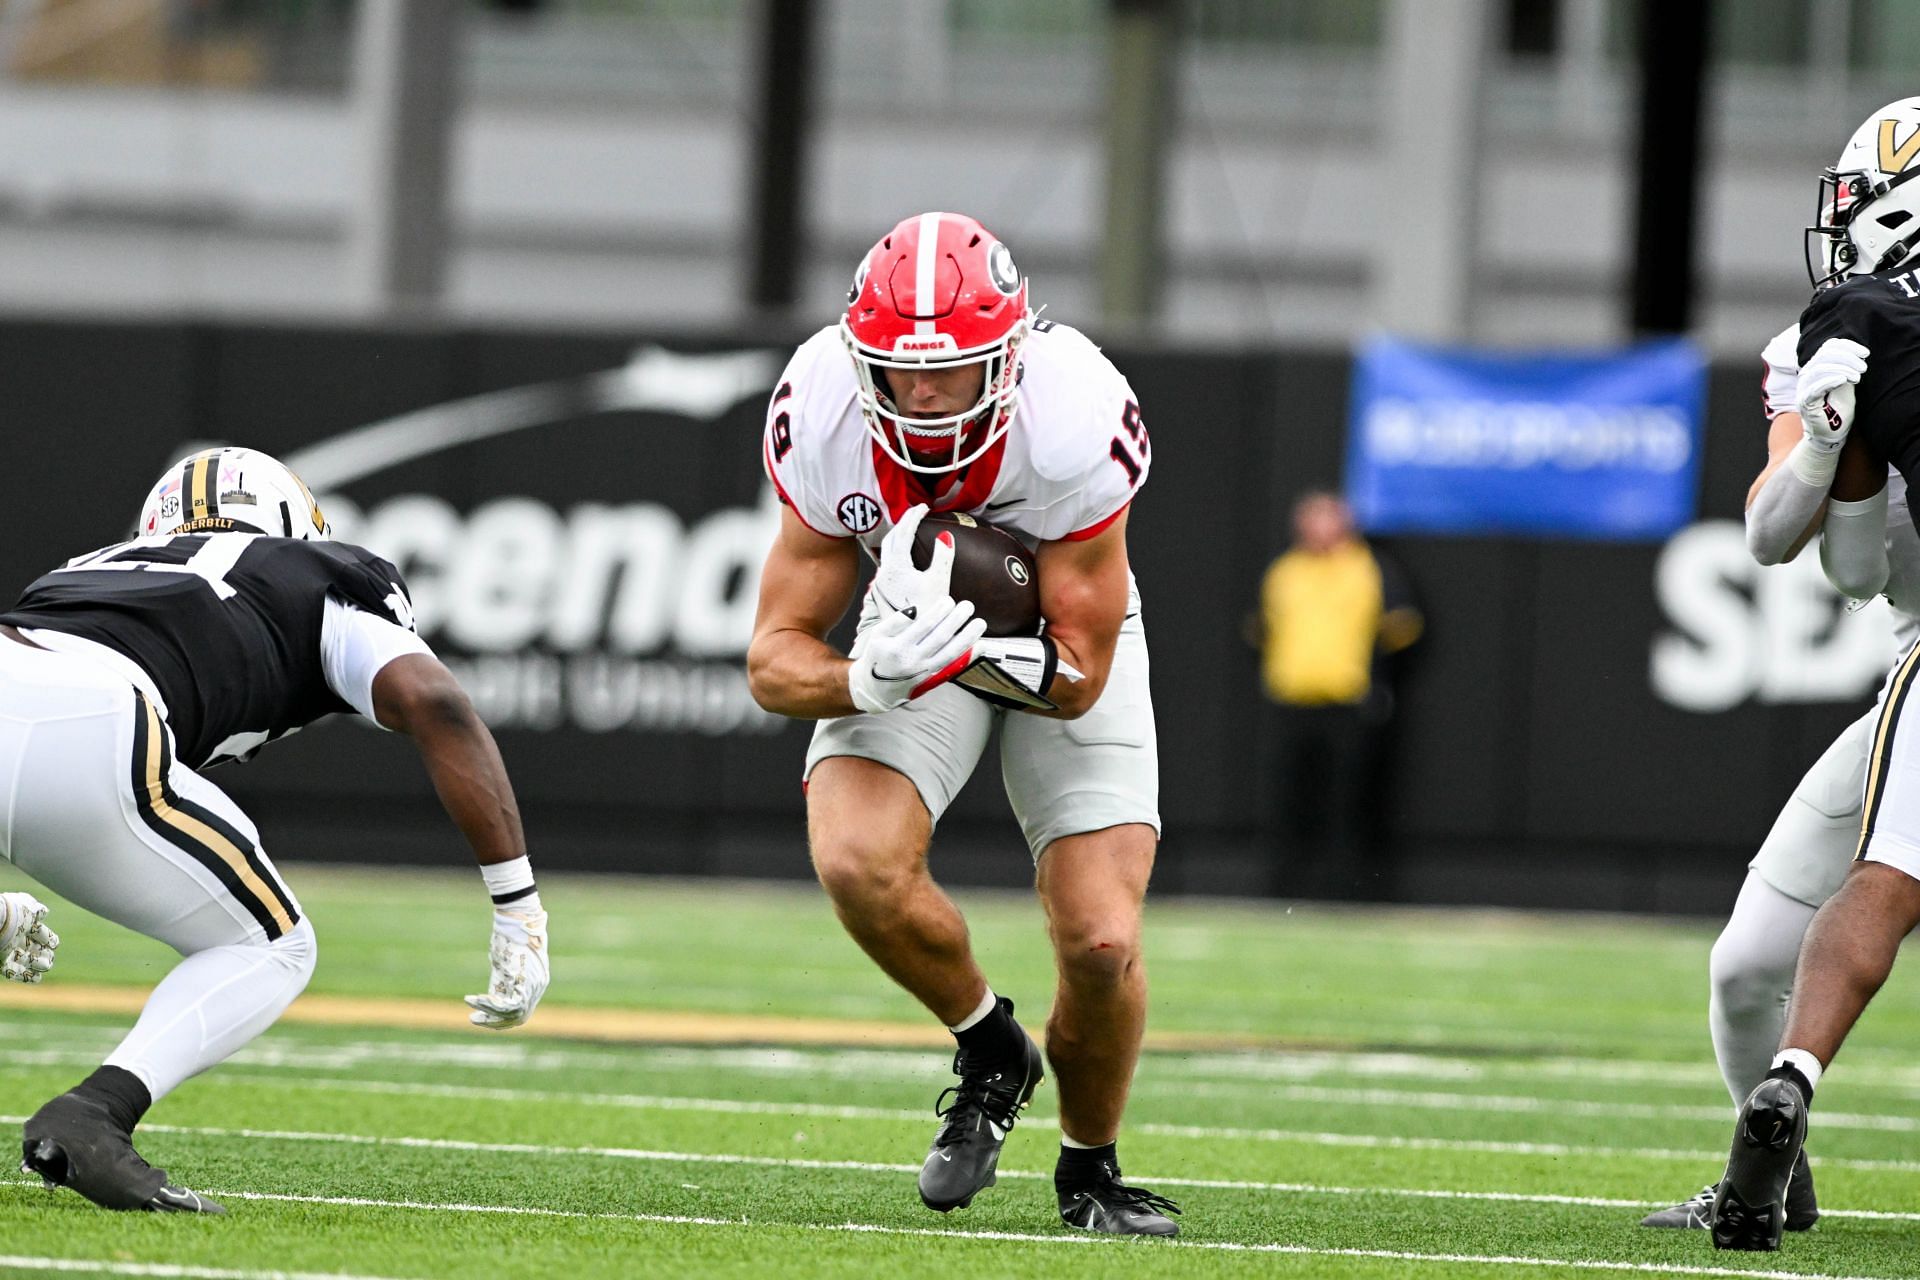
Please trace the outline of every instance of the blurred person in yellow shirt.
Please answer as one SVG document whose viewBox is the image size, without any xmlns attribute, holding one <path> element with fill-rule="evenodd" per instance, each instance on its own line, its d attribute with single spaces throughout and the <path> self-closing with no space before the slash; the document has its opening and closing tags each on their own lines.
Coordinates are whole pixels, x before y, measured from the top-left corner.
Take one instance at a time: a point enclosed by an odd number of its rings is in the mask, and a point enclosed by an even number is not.
<svg viewBox="0 0 1920 1280">
<path fill-rule="evenodd" d="M 1293 510 L 1294 543 L 1266 569 L 1257 617 L 1263 689 L 1274 709 L 1278 854 L 1276 888 L 1285 895 L 1390 897 L 1378 846 L 1389 762 L 1388 727 L 1392 721 L 1398 659 L 1420 639 L 1425 623 L 1404 573 L 1357 533 L 1348 504 L 1329 491 L 1302 495 Z"/>
</svg>

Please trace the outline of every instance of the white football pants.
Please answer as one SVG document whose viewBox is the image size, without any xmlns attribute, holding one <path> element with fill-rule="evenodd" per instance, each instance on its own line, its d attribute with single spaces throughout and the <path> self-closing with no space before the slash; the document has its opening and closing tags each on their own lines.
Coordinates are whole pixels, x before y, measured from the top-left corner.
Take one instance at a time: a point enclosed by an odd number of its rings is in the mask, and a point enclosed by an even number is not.
<svg viewBox="0 0 1920 1280">
<path fill-rule="evenodd" d="M 149 701 L 111 669 L 91 659 L 39 650 L 0 636 L 0 854 L 51 891 L 95 913 L 176 948 L 186 958 L 156 987 L 133 1031 L 106 1061 L 139 1076 L 156 1101 L 187 1078 L 223 1060 L 270 1025 L 307 984 L 317 956 L 312 930 L 259 844 L 257 828 L 220 789 L 174 760 L 171 732 Z"/>
</svg>

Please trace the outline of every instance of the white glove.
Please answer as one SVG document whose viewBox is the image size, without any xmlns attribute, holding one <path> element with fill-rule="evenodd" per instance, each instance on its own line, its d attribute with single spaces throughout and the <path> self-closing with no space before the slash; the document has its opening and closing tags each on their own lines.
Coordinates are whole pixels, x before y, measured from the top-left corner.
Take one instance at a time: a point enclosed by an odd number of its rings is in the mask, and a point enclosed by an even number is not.
<svg viewBox="0 0 1920 1280">
<path fill-rule="evenodd" d="M 966 664 L 953 681 L 991 704 L 1014 709 L 1057 710 L 1057 705 L 1047 696 L 1056 677 L 1078 682 L 1084 674 L 1059 659 L 1055 642 L 1043 636 L 984 638 L 975 642 L 966 658 Z"/>
<path fill-rule="evenodd" d="M 918 526 L 930 510 L 924 503 L 908 508 L 883 539 L 879 551 L 879 565 L 873 583 L 873 591 L 883 609 L 914 615 L 923 601 L 934 603 L 950 595 L 951 552 L 942 561 L 937 544 L 926 571 L 913 565 L 912 550 Z"/>
<path fill-rule="evenodd" d="M 507 906 L 495 908 L 489 955 L 491 976 L 488 992 L 464 997 L 471 1009 L 470 1020 L 474 1025 L 500 1030 L 520 1025 L 529 1020 L 550 982 L 546 911 L 542 909 L 528 909 Z"/>
<path fill-rule="evenodd" d="M 1796 385 L 1796 401 L 1806 439 L 1811 446 L 1824 452 L 1835 452 L 1842 446 L 1852 425 L 1855 402 L 1855 386 L 1866 370 L 1869 351 L 1864 345 L 1846 338 L 1827 339 L 1802 367 Z"/>
<path fill-rule="evenodd" d="M 59 941 L 58 936 L 43 923 L 48 908 L 28 893 L 22 892 L 0 893 L 0 977 L 20 983 L 38 983 L 51 968 Z"/>
<path fill-rule="evenodd" d="M 882 617 L 857 638 L 850 655 L 849 690 L 852 701 L 863 713 L 882 714 L 934 689 L 961 670 L 969 651 L 985 632 L 986 622 L 973 617 L 974 605 L 943 596 L 935 600 L 922 600 L 913 613 L 891 610 L 882 602 Z M 950 570 L 951 546 L 936 546 L 933 557 L 937 569 Z"/>
<path fill-rule="evenodd" d="M 1797 389 L 1799 370 L 1797 351 L 1800 325 L 1796 322 L 1775 335 L 1762 350 L 1765 415 L 1769 421 L 1783 412 L 1798 412 Z"/>
</svg>

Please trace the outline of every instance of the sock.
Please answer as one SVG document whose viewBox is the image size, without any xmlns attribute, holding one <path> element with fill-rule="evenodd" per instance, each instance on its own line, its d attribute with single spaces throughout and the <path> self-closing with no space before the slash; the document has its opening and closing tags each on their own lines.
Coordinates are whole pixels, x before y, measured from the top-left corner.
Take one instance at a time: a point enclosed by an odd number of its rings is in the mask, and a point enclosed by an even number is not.
<svg viewBox="0 0 1920 1280">
<path fill-rule="evenodd" d="M 132 1132 L 151 1105 L 152 1098 L 146 1086 L 133 1074 L 119 1067 L 101 1066 L 71 1092 L 103 1102 L 111 1117 L 118 1126 L 128 1133 Z"/>
<path fill-rule="evenodd" d="M 1099 1178 L 1105 1165 L 1117 1177 L 1119 1172 L 1117 1158 L 1117 1141 L 1097 1146 L 1088 1146 L 1076 1143 L 1064 1135 L 1055 1174 L 1056 1192 L 1065 1192 L 1083 1187 Z"/>
<path fill-rule="evenodd" d="M 271 943 L 234 944 L 211 948 L 188 956 L 161 981 L 149 998 L 135 1027 L 107 1059 L 107 1064 L 135 1076 L 155 1102 L 186 1079 L 224 1060 L 271 1025 L 306 985 L 314 966 L 316 947 L 311 925 L 303 919 L 294 929 Z"/>
<path fill-rule="evenodd" d="M 995 996 L 989 987 L 980 1007 L 967 1019 L 952 1029 L 961 1049 L 968 1058 L 991 1062 L 1017 1056 L 1022 1050 L 1021 1033 L 1012 1016 L 1012 1001 Z"/>
<path fill-rule="evenodd" d="M 1780 1052 L 1775 1058 L 1773 1067 L 1768 1071 L 1768 1079 L 1790 1079 L 1800 1090 L 1809 1107 L 1813 1099 L 1815 1088 L 1823 1072 L 1818 1060 L 1809 1052 L 1794 1047 Z"/>
</svg>

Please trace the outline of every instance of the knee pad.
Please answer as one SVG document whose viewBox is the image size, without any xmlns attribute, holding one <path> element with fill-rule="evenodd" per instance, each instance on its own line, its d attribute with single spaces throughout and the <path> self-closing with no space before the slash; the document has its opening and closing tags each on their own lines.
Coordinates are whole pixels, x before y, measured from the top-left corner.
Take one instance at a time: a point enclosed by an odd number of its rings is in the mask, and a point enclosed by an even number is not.
<svg viewBox="0 0 1920 1280">
<path fill-rule="evenodd" d="M 1710 977 L 1714 996 L 1728 1013 L 1752 1012 L 1777 1006 L 1791 989 L 1797 956 L 1797 948 L 1773 955 L 1756 954 L 1752 949 L 1716 944 L 1710 956 Z"/>
</svg>

